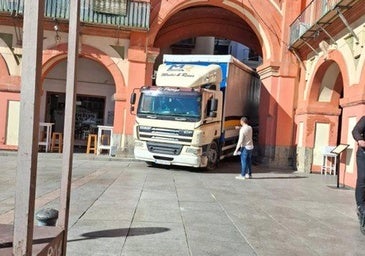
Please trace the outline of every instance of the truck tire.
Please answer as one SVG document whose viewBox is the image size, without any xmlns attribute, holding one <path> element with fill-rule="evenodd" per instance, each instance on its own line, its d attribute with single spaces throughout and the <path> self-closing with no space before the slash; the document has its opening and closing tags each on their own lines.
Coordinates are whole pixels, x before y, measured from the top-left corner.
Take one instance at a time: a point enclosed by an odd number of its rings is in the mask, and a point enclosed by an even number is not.
<svg viewBox="0 0 365 256">
<path fill-rule="evenodd" d="M 208 147 L 206 154 L 207 153 L 208 162 L 206 168 L 209 172 L 209 170 L 213 170 L 216 168 L 218 160 L 218 146 L 216 142 L 217 141 L 213 141 Z"/>
</svg>

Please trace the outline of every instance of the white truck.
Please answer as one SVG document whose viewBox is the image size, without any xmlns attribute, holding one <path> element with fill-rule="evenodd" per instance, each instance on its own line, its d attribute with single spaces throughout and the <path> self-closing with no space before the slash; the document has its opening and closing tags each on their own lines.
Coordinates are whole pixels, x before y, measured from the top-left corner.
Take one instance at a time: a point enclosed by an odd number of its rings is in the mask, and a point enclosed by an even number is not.
<svg viewBox="0 0 365 256">
<path fill-rule="evenodd" d="M 185 166 L 203 168 L 210 170 L 215 168 L 219 160 L 232 155 L 238 138 L 238 129 L 234 128 L 239 125 L 239 121 L 242 116 L 256 116 L 251 113 L 257 113 L 258 98 L 260 82 L 255 71 L 237 60 L 230 55 L 164 55 L 163 62 L 159 67 L 156 76 L 156 86 L 145 86 L 135 90 L 131 96 L 131 113 L 136 115 L 136 120 L 134 128 L 134 158 L 146 161 L 148 165 L 156 164 Z"/>
</svg>

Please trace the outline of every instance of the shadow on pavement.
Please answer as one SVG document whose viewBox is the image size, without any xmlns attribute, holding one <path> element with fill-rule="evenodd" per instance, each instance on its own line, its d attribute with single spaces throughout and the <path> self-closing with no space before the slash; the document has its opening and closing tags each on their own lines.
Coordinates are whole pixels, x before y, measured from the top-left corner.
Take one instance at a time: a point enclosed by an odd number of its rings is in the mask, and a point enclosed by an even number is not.
<svg viewBox="0 0 365 256">
<path fill-rule="evenodd" d="M 333 189 L 348 190 L 354 190 L 352 188 L 348 187 L 346 187 L 342 185 L 338 187 L 335 185 L 329 185 L 326 187 Z"/>
<path fill-rule="evenodd" d="M 157 227 L 143 227 L 139 228 L 128 228 L 112 229 L 96 231 L 80 234 L 83 238 L 68 240 L 68 242 L 74 242 L 78 241 L 94 239 L 103 238 L 110 238 L 126 236 L 138 236 L 147 235 L 166 232 L 170 230 L 169 228 Z"/>
<path fill-rule="evenodd" d="M 217 166 L 214 170 L 207 170 L 203 168 L 196 168 L 183 166 L 169 165 L 161 165 L 150 163 L 148 166 L 153 169 L 154 168 L 163 169 L 173 171 L 184 171 L 196 173 L 219 174 L 229 173 L 234 174 L 240 174 L 240 157 L 231 157 L 222 160 L 221 159 Z M 268 167 L 264 165 L 254 162 L 252 166 L 252 174 L 259 173 L 284 174 L 292 175 L 296 171 L 294 168 L 290 169 L 291 168 L 284 169 Z M 281 179 L 286 177 L 277 177 Z M 299 176 L 297 178 L 304 178 Z M 294 178 L 296 177 L 287 177 L 290 178 Z M 270 178 L 272 177 L 268 177 L 268 179 Z"/>
<path fill-rule="evenodd" d="M 309 177 L 303 176 L 286 176 L 288 177 L 284 176 L 276 176 L 272 177 L 253 177 L 250 179 L 296 179 L 307 178 Z"/>
</svg>

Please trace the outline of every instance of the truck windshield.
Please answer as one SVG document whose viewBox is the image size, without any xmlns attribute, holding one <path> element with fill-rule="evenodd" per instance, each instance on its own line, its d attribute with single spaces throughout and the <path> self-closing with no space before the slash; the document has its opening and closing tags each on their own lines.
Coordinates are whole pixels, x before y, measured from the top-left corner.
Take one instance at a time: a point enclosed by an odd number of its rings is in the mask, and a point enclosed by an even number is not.
<svg viewBox="0 0 365 256">
<path fill-rule="evenodd" d="M 201 95 L 199 92 L 189 91 L 182 91 L 178 90 L 174 91 L 160 90 L 146 90 L 142 91 L 140 99 L 137 113 L 138 117 L 169 120 L 190 121 L 196 121 L 200 120 L 201 112 Z"/>
</svg>

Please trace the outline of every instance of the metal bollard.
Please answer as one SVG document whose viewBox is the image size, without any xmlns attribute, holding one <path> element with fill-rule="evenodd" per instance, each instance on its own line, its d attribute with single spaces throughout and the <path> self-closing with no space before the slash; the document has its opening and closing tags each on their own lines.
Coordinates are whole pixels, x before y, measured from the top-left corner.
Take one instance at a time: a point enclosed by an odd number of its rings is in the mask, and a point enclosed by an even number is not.
<svg viewBox="0 0 365 256">
<path fill-rule="evenodd" d="M 38 226 L 55 226 L 58 218 L 58 210 L 51 208 L 40 209 L 36 214 L 36 218 L 38 222 Z"/>
</svg>

